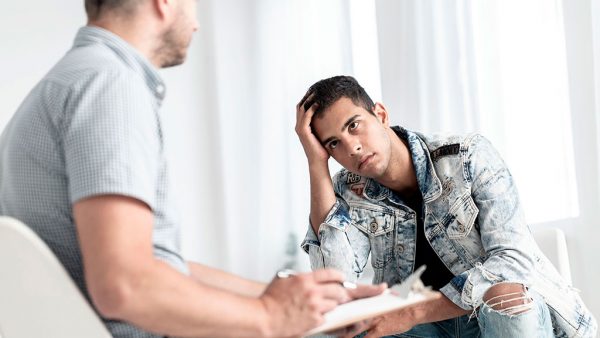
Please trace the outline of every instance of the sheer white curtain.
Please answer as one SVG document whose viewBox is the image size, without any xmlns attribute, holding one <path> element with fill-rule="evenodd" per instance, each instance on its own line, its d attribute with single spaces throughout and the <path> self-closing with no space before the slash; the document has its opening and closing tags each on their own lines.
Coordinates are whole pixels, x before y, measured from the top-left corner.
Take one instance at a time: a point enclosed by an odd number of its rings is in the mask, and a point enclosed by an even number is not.
<svg viewBox="0 0 600 338">
<path fill-rule="evenodd" d="M 464 19 L 469 17 L 469 6 L 455 1 L 407 1 L 381 0 L 377 2 L 377 21 L 379 38 L 383 94 L 384 102 L 391 110 L 393 121 L 409 128 L 425 131 L 453 130 L 459 132 L 471 130 L 479 126 L 475 71 L 472 67 L 474 56 L 470 21 Z"/>
<path fill-rule="evenodd" d="M 525 1 L 402 1 L 382 0 L 378 3 L 377 12 L 381 51 L 383 95 L 392 112 L 395 122 L 426 132 L 481 132 L 493 141 L 504 155 L 521 187 L 521 193 L 529 220 L 534 223 L 575 216 L 578 211 L 574 172 L 566 56 L 560 1 L 531 0 Z M 545 163 L 544 169 L 530 165 L 534 163 Z M 547 208 L 556 203 L 559 207 Z"/>
</svg>

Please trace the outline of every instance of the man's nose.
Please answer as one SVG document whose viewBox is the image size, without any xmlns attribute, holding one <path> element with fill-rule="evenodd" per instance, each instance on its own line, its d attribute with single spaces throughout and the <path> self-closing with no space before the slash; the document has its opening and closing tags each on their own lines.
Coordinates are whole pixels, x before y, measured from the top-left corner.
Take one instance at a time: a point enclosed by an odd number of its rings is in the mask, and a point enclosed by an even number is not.
<svg viewBox="0 0 600 338">
<path fill-rule="evenodd" d="M 362 146 L 358 143 L 351 147 L 350 156 L 352 157 L 356 155 L 360 154 L 361 150 L 362 150 Z"/>
</svg>

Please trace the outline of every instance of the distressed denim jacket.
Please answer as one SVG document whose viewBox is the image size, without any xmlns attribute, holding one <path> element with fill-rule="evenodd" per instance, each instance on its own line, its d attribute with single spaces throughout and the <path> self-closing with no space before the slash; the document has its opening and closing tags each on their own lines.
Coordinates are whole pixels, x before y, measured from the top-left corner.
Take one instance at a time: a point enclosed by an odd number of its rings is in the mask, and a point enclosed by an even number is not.
<svg viewBox="0 0 600 338">
<path fill-rule="evenodd" d="M 419 187 L 423 197 L 425 234 L 433 249 L 455 277 L 439 291 L 462 309 L 474 309 L 481 305 L 484 292 L 494 284 L 502 282 L 520 283 L 540 294 L 549 306 L 556 335 L 560 337 L 595 337 L 597 323 L 574 288 L 565 281 L 537 246 L 525 221 L 515 184 L 504 162 L 488 140 L 477 134 L 466 136 L 427 136 L 396 127 L 395 132 L 407 142 L 411 153 Z M 414 272 L 417 215 L 395 193 L 373 180 L 359 176 L 343 169 L 334 176 L 333 182 L 337 200 L 319 229 L 320 240 L 310 226 L 301 247 L 310 254 L 311 268 L 335 268 L 345 273 L 348 280 L 356 280 L 361 274 L 371 253 L 371 262 L 374 272 L 373 283 L 387 282 L 389 286 L 398 283 Z"/>
</svg>

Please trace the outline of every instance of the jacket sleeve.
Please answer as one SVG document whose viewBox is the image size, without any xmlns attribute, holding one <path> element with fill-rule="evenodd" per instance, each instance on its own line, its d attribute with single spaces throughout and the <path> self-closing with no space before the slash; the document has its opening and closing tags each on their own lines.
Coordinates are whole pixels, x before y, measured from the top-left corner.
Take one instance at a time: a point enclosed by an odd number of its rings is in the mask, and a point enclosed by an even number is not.
<svg viewBox="0 0 600 338">
<path fill-rule="evenodd" d="M 321 268 L 333 268 L 343 272 L 349 281 L 356 281 L 362 273 L 370 252 L 370 245 L 368 237 L 353 225 L 349 210 L 349 206 L 345 201 L 338 193 L 337 185 L 334 178 L 334 186 L 336 186 L 336 202 L 319 228 L 319 238 L 315 233 L 309 221 L 308 231 L 305 238 L 301 245 L 304 251 L 309 254 L 311 267 L 313 270 Z"/>
<path fill-rule="evenodd" d="M 535 242 L 525 221 L 516 186 L 510 173 L 501 157 L 488 140 L 479 135 L 475 135 L 471 141 L 465 166 L 465 173 L 472 182 L 471 193 L 474 202 L 479 210 L 477 218 L 483 248 L 487 258 L 483 263 L 476 263 L 474 267 L 457 276 L 446 286 L 441 291 L 459 306 L 465 309 L 477 308 L 482 302 L 483 295 L 493 285 L 500 282 L 520 283 L 526 286 L 531 285 L 531 274 L 533 266 L 533 259 L 528 248 L 535 248 Z"/>
</svg>

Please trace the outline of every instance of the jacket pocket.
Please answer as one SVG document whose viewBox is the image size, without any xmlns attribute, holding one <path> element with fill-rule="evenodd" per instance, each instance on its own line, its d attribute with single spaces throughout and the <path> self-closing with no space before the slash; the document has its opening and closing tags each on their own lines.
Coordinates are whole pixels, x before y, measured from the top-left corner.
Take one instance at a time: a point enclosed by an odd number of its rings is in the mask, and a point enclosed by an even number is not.
<svg viewBox="0 0 600 338">
<path fill-rule="evenodd" d="M 353 225 L 369 237 L 371 248 L 371 262 L 374 269 L 378 269 L 384 267 L 389 261 L 393 259 L 394 235 L 395 224 L 394 223 L 395 217 L 392 211 L 382 207 L 372 206 L 361 206 L 360 207 L 350 206 L 350 213 Z"/>
<path fill-rule="evenodd" d="M 446 229 L 449 238 L 455 240 L 464 238 L 470 233 L 475 223 L 479 211 L 470 194 L 467 193 L 458 198 L 454 203 L 447 214 L 443 219 L 442 223 Z"/>
</svg>

